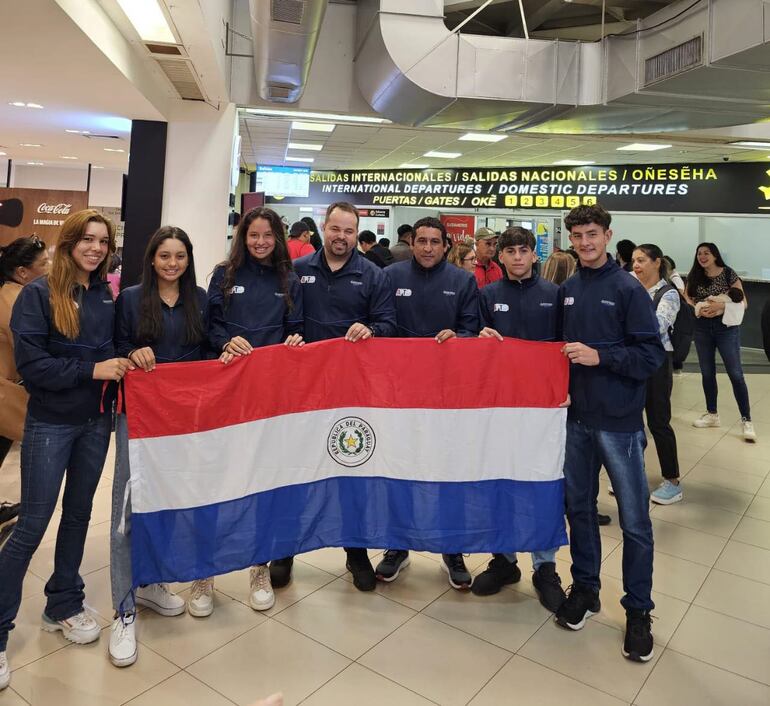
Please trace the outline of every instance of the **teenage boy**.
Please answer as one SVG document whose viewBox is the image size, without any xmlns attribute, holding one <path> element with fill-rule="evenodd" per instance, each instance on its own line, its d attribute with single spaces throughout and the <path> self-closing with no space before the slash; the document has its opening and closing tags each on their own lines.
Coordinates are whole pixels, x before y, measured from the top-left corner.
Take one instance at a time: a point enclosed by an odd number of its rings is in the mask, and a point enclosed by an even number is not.
<svg viewBox="0 0 770 706">
<path fill-rule="evenodd" d="M 665 357 L 651 300 L 644 288 L 606 255 L 611 235 L 611 215 L 599 205 L 575 207 L 564 221 L 579 260 L 578 272 L 561 285 L 563 351 L 570 361 L 570 386 L 571 404 L 568 414 L 564 473 L 567 516 L 569 522 L 573 586 L 554 619 L 561 626 L 575 631 L 583 627 L 587 618 L 599 611 L 601 546 L 597 520 L 597 501 L 600 467 L 605 466 L 617 500 L 623 540 L 623 583 L 625 594 L 620 602 L 626 610 L 626 629 L 622 655 L 634 661 L 648 662 L 654 654 L 650 612 L 654 607 L 651 597 L 653 561 L 653 539 L 649 511 L 649 492 L 644 469 L 645 437 L 642 418 L 647 380 L 662 364 Z"/>
<path fill-rule="evenodd" d="M 394 299 L 388 276 L 378 267 L 365 259 L 357 249 L 359 215 L 356 206 L 346 202 L 335 202 L 328 207 L 323 228 L 324 237 L 323 247 L 313 254 L 296 260 L 293 265 L 303 287 L 304 315 L 304 338 L 307 343 L 341 337 L 352 343 L 375 337 L 392 337 L 396 330 Z M 346 568 L 351 572 L 355 587 L 363 591 L 373 590 L 377 584 L 374 571 L 365 548 L 346 548 L 347 556 Z M 274 588 L 286 585 L 290 579 L 293 557 L 271 562 L 271 578 Z"/>
<path fill-rule="evenodd" d="M 483 328 L 479 336 L 501 340 L 506 337 L 538 341 L 557 341 L 559 286 L 537 276 L 532 270 L 537 259 L 535 237 L 531 231 L 520 227 L 511 227 L 501 235 L 498 244 L 499 258 L 508 276 L 483 288 L 480 292 L 480 308 Z M 552 612 L 556 611 L 566 598 L 556 569 L 555 556 L 557 548 L 532 552 L 533 573 L 532 580 L 542 605 Z M 496 553 L 485 571 L 475 577 L 471 592 L 480 596 L 497 594 L 504 585 L 516 583 L 522 578 L 515 554 Z"/>
<path fill-rule="evenodd" d="M 454 337 L 475 337 L 479 334 L 478 289 L 474 277 L 470 273 L 447 262 L 444 257 L 449 238 L 444 224 L 436 218 L 426 217 L 414 223 L 413 256 L 410 260 L 396 263 L 385 269 L 395 293 L 397 332 L 398 337 L 432 338 L 439 344 Z M 379 580 L 387 582 L 395 581 L 401 570 L 409 566 L 409 552 L 402 549 L 388 549 L 376 569 L 376 575 Z M 442 554 L 442 566 L 447 573 L 450 585 L 457 589 L 468 589 L 472 582 L 472 576 L 465 566 L 462 554 Z"/>
</svg>

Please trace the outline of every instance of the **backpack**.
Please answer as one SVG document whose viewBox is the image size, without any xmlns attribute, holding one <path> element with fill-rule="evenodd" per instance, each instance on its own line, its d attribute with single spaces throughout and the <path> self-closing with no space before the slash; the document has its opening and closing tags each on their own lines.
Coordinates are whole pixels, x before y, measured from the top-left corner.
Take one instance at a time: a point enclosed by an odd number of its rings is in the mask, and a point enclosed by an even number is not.
<svg viewBox="0 0 770 706">
<path fill-rule="evenodd" d="M 669 291 L 675 291 L 680 299 L 680 308 L 672 327 L 669 327 L 668 333 L 673 347 L 673 360 L 682 362 L 686 359 L 691 345 L 695 328 L 695 320 L 694 310 L 673 285 L 666 284 L 657 291 L 653 298 L 653 305 L 656 310 L 663 296 Z"/>
</svg>

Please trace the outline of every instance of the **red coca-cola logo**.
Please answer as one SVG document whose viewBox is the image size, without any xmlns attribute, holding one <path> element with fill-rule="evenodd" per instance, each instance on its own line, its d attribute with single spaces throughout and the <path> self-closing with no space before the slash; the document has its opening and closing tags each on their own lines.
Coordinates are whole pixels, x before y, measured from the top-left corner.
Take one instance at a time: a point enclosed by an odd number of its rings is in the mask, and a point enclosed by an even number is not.
<svg viewBox="0 0 770 706">
<path fill-rule="evenodd" d="M 37 211 L 38 213 L 53 214 L 69 215 L 72 204 L 62 203 L 56 204 L 54 205 L 43 202 L 38 206 Z"/>
</svg>

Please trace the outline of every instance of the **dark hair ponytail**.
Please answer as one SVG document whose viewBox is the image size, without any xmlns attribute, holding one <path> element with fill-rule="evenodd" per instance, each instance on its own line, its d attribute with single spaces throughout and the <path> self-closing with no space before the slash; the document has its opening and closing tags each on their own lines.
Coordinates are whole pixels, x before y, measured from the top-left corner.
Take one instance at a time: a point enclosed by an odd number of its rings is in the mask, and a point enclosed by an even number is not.
<svg viewBox="0 0 770 706">
<path fill-rule="evenodd" d="M 185 330 L 184 343 L 188 345 L 198 343 L 203 339 L 204 333 L 198 296 L 192 244 L 188 236 L 182 229 L 172 226 L 164 226 L 154 233 L 145 251 L 141 284 L 140 314 L 137 326 L 136 336 L 141 345 L 153 345 L 163 334 L 163 320 L 157 273 L 153 265 L 153 261 L 159 247 L 168 239 L 179 240 L 185 247 L 188 258 L 188 267 L 179 279 L 179 295 L 182 300 L 185 322 Z"/>
<path fill-rule="evenodd" d="M 14 281 L 13 274 L 18 267 L 30 268 L 38 257 L 46 248 L 46 244 L 35 235 L 28 237 L 20 237 L 0 249 L 0 287 L 9 281 Z"/>
</svg>

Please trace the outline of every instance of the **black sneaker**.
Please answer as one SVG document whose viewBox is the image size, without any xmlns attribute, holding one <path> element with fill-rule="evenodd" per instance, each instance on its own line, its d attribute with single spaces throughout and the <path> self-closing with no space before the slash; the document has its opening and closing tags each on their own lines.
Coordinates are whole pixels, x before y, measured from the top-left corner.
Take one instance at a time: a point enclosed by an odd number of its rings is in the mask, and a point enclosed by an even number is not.
<svg viewBox="0 0 770 706">
<path fill-rule="evenodd" d="M 375 570 L 376 578 L 381 581 L 388 582 L 394 581 L 399 575 L 402 570 L 410 565 L 409 552 L 404 550 L 387 550 L 384 554 L 384 558 L 379 562 Z"/>
<path fill-rule="evenodd" d="M 611 516 L 599 513 L 597 514 L 598 524 L 601 526 L 605 526 L 611 524 Z"/>
<path fill-rule="evenodd" d="M 281 588 L 286 586 L 292 580 L 292 571 L 294 559 L 292 556 L 280 559 L 271 561 L 269 567 L 270 577 L 272 588 Z"/>
<path fill-rule="evenodd" d="M 353 577 L 353 582 L 356 588 L 361 591 L 373 591 L 376 585 L 376 578 L 374 570 L 368 557 L 366 549 L 355 549 L 346 550 L 347 556 L 346 569 L 350 571 Z"/>
<path fill-rule="evenodd" d="M 627 659 L 639 662 L 647 662 L 653 658 L 653 638 L 651 630 L 651 617 L 650 612 L 634 610 L 626 610 L 626 629 L 622 653 Z"/>
<path fill-rule="evenodd" d="M 501 554 L 494 554 L 493 559 L 489 562 L 486 570 L 475 577 L 472 584 L 471 589 L 475 595 L 484 596 L 493 595 L 499 592 L 503 586 L 516 583 L 521 579 L 521 572 L 516 562 L 511 562 Z"/>
<path fill-rule="evenodd" d="M 20 503 L 0 502 L 0 528 L 16 519 L 19 513 Z"/>
<path fill-rule="evenodd" d="M 532 581 L 538 595 L 541 605 L 551 612 L 556 613 L 566 599 L 566 594 L 562 587 L 560 578 L 556 571 L 556 565 L 552 562 L 548 562 L 540 565 L 537 570 L 533 572 Z"/>
<path fill-rule="evenodd" d="M 574 584 L 570 589 L 566 599 L 555 613 L 555 622 L 562 627 L 574 630 L 580 630 L 585 624 L 587 618 L 599 612 L 601 608 L 598 591 L 592 588 Z"/>
<path fill-rule="evenodd" d="M 441 566 L 447 573 L 450 586 L 459 590 L 466 590 L 470 588 L 473 581 L 473 578 L 465 565 L 462 554 L 442 554 L 442 561 Z"/>
</svg>

